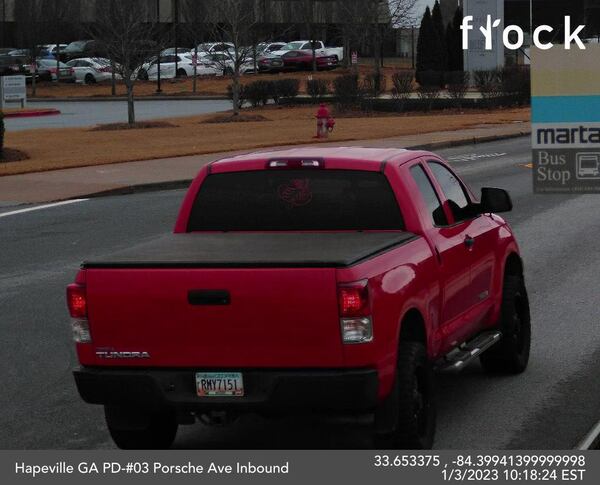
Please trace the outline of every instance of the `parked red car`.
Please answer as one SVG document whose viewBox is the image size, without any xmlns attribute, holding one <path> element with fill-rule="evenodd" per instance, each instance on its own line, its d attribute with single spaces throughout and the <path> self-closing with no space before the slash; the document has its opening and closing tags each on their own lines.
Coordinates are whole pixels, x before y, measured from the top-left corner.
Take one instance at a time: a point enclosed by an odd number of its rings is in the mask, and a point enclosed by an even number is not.
<svg viewBox="0 0 600 485">
<path fill-rule="evenodd" d="M 328 412 L 359 414 L 374 413 L 376 447 L 429 448 L 433 444 L 435 425 L 434 370 L 458 370 L 479 355 L 483 367 L 490 372 L 521 373 L 527 367 L 530 345 L 530 317 L 521 256 L 510 226 L 494 213 L 512 210 L 509 194 L 502 189 L 483 188 L 480 202 L 441 158 L 429 152 L 386 149 L 318 147 L 250 154 L 217 161 L 203 168 L 189 189 L 172 234 L 113 255 L 86 261 L 67 293 L 80 366 L 74 373 L 78 389 L 85 402 L 104 405 L 108 429 L 120 448 L 170 447 L 180 423 L 190 424 L 201 416 L 204 422 L 220 422 L 247 412 L 271 413 Z"/>
<path fill-rule="evenodd" d="M 281 56 L 285 69 L 312 70 L 313 62 L 313 56 L 312 51 L 298 50 L 293 50 L 287 52 Z M 338 67 L 339 62 L 337 56 L 327 56 L 317 53 L 315 59 L 316 59 L 317 69 L 321 70 L 334 69 Z"/>
</svg>

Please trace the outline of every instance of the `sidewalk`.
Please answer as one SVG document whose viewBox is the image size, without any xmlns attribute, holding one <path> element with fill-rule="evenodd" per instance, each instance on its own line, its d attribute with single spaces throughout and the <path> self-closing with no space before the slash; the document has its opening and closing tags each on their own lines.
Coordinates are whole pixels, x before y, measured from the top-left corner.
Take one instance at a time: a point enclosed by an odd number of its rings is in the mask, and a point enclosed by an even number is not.
<svg viewBox="0 0 600 485">
<path fill-rule="evenodd" d="M 216 159 L 244 152 L 237 151 L 214 154 L 95 166 L 11 176 L 0 177 L 0 206 L 47 202 L 86 197 L 108 193 L 126 193 L 135 190 L 183 187 L 194 178 L 202 166 Z M 469 129 L 383 139 L 346 142 L 328 142 L 323 145 L 415 148 L 434 150 L 446 147 L 471 144 L 526 135 L 530 133 L 530 123 L 515 123 L 499 125 L 483 125 Z"/>
</svg>

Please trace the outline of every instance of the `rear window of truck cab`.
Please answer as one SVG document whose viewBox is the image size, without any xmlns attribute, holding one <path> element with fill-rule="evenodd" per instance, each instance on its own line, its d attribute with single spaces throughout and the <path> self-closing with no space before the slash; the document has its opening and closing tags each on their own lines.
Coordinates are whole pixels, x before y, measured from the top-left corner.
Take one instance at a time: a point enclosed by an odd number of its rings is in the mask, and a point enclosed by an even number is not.
<svg viewBox="0 0 600 485">
<path fill-rule="evenodd" d="M 193 205 L 188 224 L 188 232 L 205 231 L 317 231 L 404 230 L 404 222 L 392 188 L 384 174 L 376 172 L 345 170 L 296 169 L 285 169 L 226 173 L 209 175 L 202 184 Z"/>
</svg>

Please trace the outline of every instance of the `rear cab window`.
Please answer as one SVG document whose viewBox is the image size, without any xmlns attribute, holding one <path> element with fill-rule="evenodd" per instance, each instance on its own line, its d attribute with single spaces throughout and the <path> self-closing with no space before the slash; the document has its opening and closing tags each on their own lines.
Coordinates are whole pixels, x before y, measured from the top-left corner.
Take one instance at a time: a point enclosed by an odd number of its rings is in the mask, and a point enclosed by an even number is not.
<svg viewBox="0 0 600 485">
<path fill-rule="evenodd" d="M 194 202 L 188 224 L 188 232 L 205 231 L 322 231 L 405 230 L 404 221 L 397 200 L 385 175 L 379 172 L 344 170 L 296 170 L 284 169 L 226 173 L 209 175 L 202 184 Z"/>
</svg>

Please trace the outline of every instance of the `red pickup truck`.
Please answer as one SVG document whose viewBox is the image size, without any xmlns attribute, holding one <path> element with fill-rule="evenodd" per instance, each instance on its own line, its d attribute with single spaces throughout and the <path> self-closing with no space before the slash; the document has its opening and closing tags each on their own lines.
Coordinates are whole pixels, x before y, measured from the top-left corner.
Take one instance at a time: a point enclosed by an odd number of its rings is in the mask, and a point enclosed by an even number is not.
<svg viewBox="0 0 600 485">
<path fill-rule="evenodd" d="M 80 366 L 73 372 L 79 392 L 85 402 L 104 405 L 108 429 L 120 448 L 169 448 L 180 424 L 221 422 L 247 412 L 270 414 L 313 412 L 373 414 L 376 447 L 431 448 L 435 429 L 434 370 L 459 370 L 477 356 L 487 372 L 520 374 L 529 363 L 530 317 L 521 256 L 510 226 L 496 214 L 513 209 L 509 195 L 502 189 L 485 188 L 479 201 L 443 160 L 430 152 L 393 149 L 343 148 L 306 148 L 245 155 L 217 161 L 203 168 L 188 191 L 172 235 L 112 255 L 84 262 L 67 295 Z"/>
</svg>

